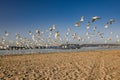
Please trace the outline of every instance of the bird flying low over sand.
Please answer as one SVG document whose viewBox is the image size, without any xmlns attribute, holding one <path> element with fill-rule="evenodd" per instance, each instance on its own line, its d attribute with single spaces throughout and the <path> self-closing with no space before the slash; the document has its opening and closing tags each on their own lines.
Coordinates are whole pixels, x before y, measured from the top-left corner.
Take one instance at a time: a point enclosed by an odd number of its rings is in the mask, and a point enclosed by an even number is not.
<svg viewBox="0 0 120 80">
<path fill-rule="evenodd" d="M 93 16 L 95 17 L 92 17 L 92 22 L 96 21 L 97 20 L 101 18 L 97 16 Z"/>
</svg>

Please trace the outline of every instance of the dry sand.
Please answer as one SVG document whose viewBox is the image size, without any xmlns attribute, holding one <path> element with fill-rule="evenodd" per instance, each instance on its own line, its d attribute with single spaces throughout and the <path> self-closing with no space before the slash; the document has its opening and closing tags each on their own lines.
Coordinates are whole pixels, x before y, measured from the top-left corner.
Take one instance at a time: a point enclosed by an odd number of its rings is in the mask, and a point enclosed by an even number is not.
<svg viewBox="0 0 120 80">
<path fill-rule="evenodd" d="M 82 52 L 56 53 L 38 54 L 34 54 L 12 55 L 8 55 L 0 56 L 0 80 L 120 80 L 120 50 L 106 50 L 102 51 L 90 51 Z"/>
</svg>

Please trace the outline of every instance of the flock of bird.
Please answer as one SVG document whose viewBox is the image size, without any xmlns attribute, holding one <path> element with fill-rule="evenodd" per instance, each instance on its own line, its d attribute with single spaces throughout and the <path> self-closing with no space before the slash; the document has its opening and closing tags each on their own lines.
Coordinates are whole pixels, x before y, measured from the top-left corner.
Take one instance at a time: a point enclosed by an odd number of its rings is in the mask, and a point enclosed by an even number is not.
<svg viewBox="0 0 120 80">
<path fill-rule="evenodd" d="M 32 31 L 28 31 L 28 33 L 31 37 L 32 38 L 23 37 L 19 34 L 17 34 L 19 33 L 15 34 L 15 39 L 16 37 L 15 41 L 7 41 L 7 37 L 11 36 L 10 35 L 9 32 L 5 31 L 5 33 L 0 41 L 1 41 L 0 43 L 1 43 L 0 45 L 7 47 L 10 46 L 23 46 L 28 47 L 43 46 L 55 46 L 63 44 L 71 44 L 71 42 L 74 43 L 74 40 L 78 41 L 77 43 L 79 44 L 85 41 L 86 40 L 87 40 L 92 43 L 95 43 L 94 37 L 98 37 L 98 39 L 101 39 L 105 41 L 102 43 L 107 43 L 107 42 L 112 40 L 112 37 L 111 36 L 107 38 L 103 35 L 106 34 L 102 32 L 98 30 L 97 31 L 97 26 L 91 26 L 91 24 L 95 23 L 96 21 L 101 19 L 101 18 L 97 16 L 94 16 L 93 18 L 92 16 L 92 20 L 87 22 L 86 29 L 88 30 L 83 37 L 77 35 L 79 34 L 76 32 L 71 33 L 71 29 L 69 28 L 68 28 L 66 33 L 65 35 L 61 35 L 59 31 L 56 30 L 56 25 L 52 25 L 48 30 L 44 31 L 36 30 L 34 34 Z M 85 18 L 83 15 L 80 20 L 81 21 L 77 21 L 74 26 L 74 27 L 78 27 L 82 25 L 81 24 L 85 22 Z M 105 29 L 108 29 L 110 25 L 112 25 L 115 21 L 114 19 L 110 19 L 104 26 Z M 120 42 L 119 35 L 116 35 L 116 42 L 118 43 Z M 89 32 L 89 31 L 91 27 L 92 27 L 93 31 L 91 32 Z M 110 31 L 110 35 L 114 34 L 112 33 L 114 32 Z M 88 39 L 92 38 L 94 39 L 91 39 L 91 41 Z"/>
</svg>

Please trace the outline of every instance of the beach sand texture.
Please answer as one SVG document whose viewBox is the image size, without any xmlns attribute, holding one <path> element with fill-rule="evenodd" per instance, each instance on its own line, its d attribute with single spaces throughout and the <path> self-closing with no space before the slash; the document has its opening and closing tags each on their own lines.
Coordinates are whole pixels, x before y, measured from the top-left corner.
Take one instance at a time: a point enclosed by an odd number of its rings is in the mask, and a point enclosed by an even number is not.
<svg viewBox="0 0 120 80">
<path fill-rule="evenodd" d="M 77 52 L 55 53 L 36 54 L 31 54 L 13 55 L 1 55 L 0 58 L 0 80 L 120 80 L 120 50 L 103 50 L 105 51 L 100 50 L 98 51 L 93 51 Z"/>
</svg>

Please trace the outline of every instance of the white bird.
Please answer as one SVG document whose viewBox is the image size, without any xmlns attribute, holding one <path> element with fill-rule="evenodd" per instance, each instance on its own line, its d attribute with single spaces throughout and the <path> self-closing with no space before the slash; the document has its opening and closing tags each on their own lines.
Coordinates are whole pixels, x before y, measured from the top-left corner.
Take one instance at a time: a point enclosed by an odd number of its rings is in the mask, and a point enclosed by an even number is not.
<svg viewBox="0 0 120 80">
<path fill-rule="evenodd" d="M 106 30 L 109 26 L 108 25 L 108 21 L 105 25 Z"/>
<path fill-rule="evenodd" d="M 52 31 L 56 29 L 56 26 L 55 25 L 51 25 L 53 26 L 48 29 L 51 31 Z"/>
<path fill-rule="evenodd" d="M 36 30 L 36 34 L 39 35 L 40 35 L 40 30 Z"/>
<path fill-rule="evenodd" d="M 80 22 L 83 22 L 84 20 L 84 16 L 82 16 Z"/>
<path fill-rule="evenodd" d="M 97 20 L 101 18 L 97 16 L 93 16 L 95 17 L 92 17 L 92 22 L 96 21 Z"/>
<path fill-rule="evenodd" d="M 55 39 L 57 39 L 59 35 L 59 31 L 58 30 L 55 34 Z"/>
<path fill-rule="evenodd" d="M 90 27 L 90 22 L 88 22 L 87 25 L 87 29 L 91 28 Z"/>
<path fill-rule="evenodd" d="M 16 34 L 16 39 L 19 39 L 20 38 L 20 34 Z"/>
<path fill-rule="evenodd" d="M 75 40 L 77 34 L 76 33 L 75 31 L 72 36 Z"/>
<path fill-rule="evenodd" d="M 9 34 L 6 30 L 5 32 L 5 36 L 9 36 Z"/>
<path fill-rule="evenodd" d="M 33 32 L 29 31 L 29 35 L 32 35 L 32 33 Z"/>
<path fill-rule="evenodd" d="M 77 38 L 79 42 L 80 41 L 83 39 L 80 37 Z"/>
<path fill-rule="evenodd" d="M 96 25 L 93 29 L 95 31 L 97 29 Z"/>
</svg>

